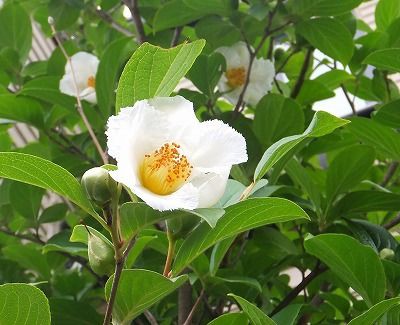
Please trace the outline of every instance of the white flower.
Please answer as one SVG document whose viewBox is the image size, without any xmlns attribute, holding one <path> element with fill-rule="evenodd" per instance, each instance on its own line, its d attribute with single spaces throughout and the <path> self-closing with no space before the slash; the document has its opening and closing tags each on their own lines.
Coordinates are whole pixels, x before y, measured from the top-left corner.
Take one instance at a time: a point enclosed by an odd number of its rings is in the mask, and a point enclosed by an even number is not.
<svg viewBox="0 0 400 325">
<path fill-rule="evenodd" d="M 219 91 L 224 92 L 223 96 L 230 102 L 235 105 L 237 102 L 246 80 L 250 57 L 248 49 L 244 42 L 239 42 L 230 47 L 219 47 L 216 51 L 222 54 L 225 58 L 227 67 L 218 84 Z M 250 75 L 249 83 L 244 95 L 244 101 L 250 105 L 255 106 L 263 96 L 267 94 L 272 88 L 273 79 L 275 74 L 275 69 L 273 63 L 269 60 L 255 58 L 253 62 Z"/>
<path fill-rule="evenodd" d="M 77 93 L 74 83 L 74 80 L 71 68 L 72 63 L 72 68 L 75 75 L 78 91 L 80 99 L 86 100 L 91 103 L 97 103 L 95 88 L 95 79 L 99 62 L 98 57 L 86 52 L 78 52 L 71 57 L 71 65 L 68 61 L 65 67 L 65 73 L 60 82 L 60 91 L 68 95 L 76 97 Z"/>
<path fill-rule="evenodd" d="M 161 211 L 181 208 L 190 209 L 212 206 L 220 199 L 224 192 L 232 165 L 247 161 L 246 144 L 244 137 L 229 126 L 218 120 L 199 122 L 195 116 L 192 103 L 181 96 L 162 97 L 136 102 L 134 106 L 122 109 L 118 115 L 110 117 L 107 124 L 108 149 L 109 154 L 116 159 L 118 170 L 110 172 L 111 176 L 117 181 L 125 185 L 151 207 Z"/>
</svg>

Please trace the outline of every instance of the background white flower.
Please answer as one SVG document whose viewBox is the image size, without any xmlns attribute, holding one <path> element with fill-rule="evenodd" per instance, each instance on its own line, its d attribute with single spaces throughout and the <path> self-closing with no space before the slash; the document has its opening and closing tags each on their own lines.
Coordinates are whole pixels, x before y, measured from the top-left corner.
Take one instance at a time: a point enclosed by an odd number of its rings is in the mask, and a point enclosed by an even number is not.
<svg viewBox="0 0 400 325">
<path fill-rule="evenodd" d="M 219 91 L 223 92 L 226 99 L 230 102 L 235 105 L 237 102 L 246 80 L 250 57 L 248 49 L 244 42 L 239 42 L 230 47 L 219 47 L 216 51 L 222 54 L 225 58 L 227 67 L 218 84 Z M 255 106 L 263 96 L 267 94 L 272 88 L 273 79 L 275 75 L 275 69 L 273 63 L 269 60 L 256 58 L 253 63 L 250 75 L 249 84 L 244 95 L 244 101 L 250 105 Z"/>
<path fill-rule="evenodd" d="M 71 62 L 73 70 L 75 74 L 79 95 L 82 100 L 85 100 L 91 103 L 97 103 L 95 88 L 95 80 L 99 62 L 98 58 L 96 56 L 86 52 L 78 52 L 71 57 Z M 68 95 L 76 97 L 76 91 L 72 73 L 71 66 L 68 61 L 65 67 L 65 73 L 63 77 L 60 82 L 60 91 Z"/>
<path fill-rule="evenodd" d="M 109 154 L 117 160 L 118 170 L 110 172 L 111 176 L 117 181 L 127 186 L 150 206 L 161 211 L 182 208 L 191 209 L 213 206 L 223 195 L 232 165 L 247 161 L 246 144 L 244 137 L 229 126 L 218 120 L 199 122 L 195 116 L 192 103 L 181 96 L 174 97 L 163 97 L 139 101 L 132 107 L 125 108 L 116 116 L 109 117 L 107 133 Z"/>
</svg>

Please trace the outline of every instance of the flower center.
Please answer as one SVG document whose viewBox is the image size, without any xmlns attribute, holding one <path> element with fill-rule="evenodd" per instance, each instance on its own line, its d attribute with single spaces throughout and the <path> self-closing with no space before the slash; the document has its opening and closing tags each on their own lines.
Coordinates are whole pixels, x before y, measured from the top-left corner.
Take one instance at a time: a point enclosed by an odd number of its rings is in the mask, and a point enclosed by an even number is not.
<svg viewBox="0 0 400 325">
<path fill-rule="evenodd" d="M 90 87 L 95 88 L 95 77 L 93 76 L 89 76 L 87 80 L 87 87 Z"/>
<path fill-rule="evenodd" d="M 186 156 L 180 154 L 178 150 L 180 146 L 174 143 L 167 143 L 150 154 L 146 154 L 140 167 L 140 173 L 142 185 L 154 193 L 161 195 L 167 195 L 172 193 L 179 189 L 187 180 L 191 174 L 192 168 Z"/>
<path fill-rule="evenodd" d="M 236 68 L 228 69 L 225 73 L 225 75 L 228 81 L 228 85 L 232 88 L 235 88 L 244 85 L 244 84 L 246 80 L 246 71 L 244 67 L 238 67 L 240 68 Z"/>
</svg>

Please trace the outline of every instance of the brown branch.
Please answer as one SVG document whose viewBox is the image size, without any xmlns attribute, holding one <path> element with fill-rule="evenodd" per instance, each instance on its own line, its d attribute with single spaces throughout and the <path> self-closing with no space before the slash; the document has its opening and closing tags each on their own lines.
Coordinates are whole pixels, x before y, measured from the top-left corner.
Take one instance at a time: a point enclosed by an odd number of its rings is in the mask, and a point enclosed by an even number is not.
<svg viewBox="0 0 400 325">
<path fill-rule="evenodd" d="M 352 112 L 352 113 L 355 117 L 357 114 L 354 103 L 351 99 L 346 89 L 343 84 L 341 84 L 341 88 L 351 108 Z"/>
<path fill-rule="evenodd" d="M 184 324 L 188 317 L 192 309 L 192 287 L 189 282 L 185 282 L 178 290 L 178 325 L 180 325 Z"/>
<path fill-rule="evenodd" d="M 382 226 L 387 229 L 391 229 L 392 228 L 400 223 L 400 212 L 399 214 L 387 223 Z"/>
<path fill-rule="evenodd" d="M 38 237 L 32 234 L 33 235 L 15 233 L 7 229 L 1 228 L 0 227 L 0 232 L 13 237 L 26 240 L 37 243 L 43 245 L 46 243 Z"/>
<path fill-rule="evenodd" d="M 202 290 L 191 310 L 186 320 L 183 324 L 184 325 L 188 325 L 192 324 L 192 319 L 201 300 L 205 292 L 203 288 Z"/>
<path fill-rule="evenodd" d="M 290 96 L 291 98 L 295 98 L 298 96 L 303 85 L 305 80 L 307 71 L 311 62 L 311 61 L 313 50 L 312 48 L 309 48 L 306 53 L 306 57 L 305 57 L 303 65 L 301 69 L 300 74 Z"/>
<path fill-rule="evenodd" d="M 127 6 L 131 13 L 133 21 L 135 25 L 137 33 L 137 39 L 140 44 L 141 44 L 146 41 L 146 36 L 144 30 L 143 24 L 141 18 L 138 5 L 138 0 L 123 0 L 124 4 Z"/>
<path fill-rule="evenodd" d="M 320 267 L 319 263 L 318 263 L 311 273 L 305 277 L 303 281 L 289 292 L 289 293 L 278 305 L 271 313 L 270 316 L 272 316 L 279 312 L 279 311 L 283 309 L 291 303 L 291 301 L 295 299 L 301 291 L 303 291 L 307 286 L 310 283 L 317 277 L 321 274 L 325 272 L 327 269 L 326 267 Z"/>
<path fill-rule="evenodd" d="M 104 21 L 106 22 L 113 28 L 126 36 L 131 37 L 134 35 L 132 32 L 125 28 L 113 19 L 113 17 L 107 12 L 101 9 L 95 9 L 95 12 L 97 15 L 99 17 Z"/>
<path fill-rule="evenodd" d="M 174 47 L 178 44 L 179 40 L 183 27 L 184 26 L 179 26 L 175 28 L 174 31 L 170 46 L 170 47 Z"/>
<path fill-rule="evenodd" d="M 396 172 L 396 171 L 399 166 L 399 162 L 395 161 L 390 164 L 386 173 L 383 180 L 380 185 L 383 187 L 386 187 Z"/>
</svg>

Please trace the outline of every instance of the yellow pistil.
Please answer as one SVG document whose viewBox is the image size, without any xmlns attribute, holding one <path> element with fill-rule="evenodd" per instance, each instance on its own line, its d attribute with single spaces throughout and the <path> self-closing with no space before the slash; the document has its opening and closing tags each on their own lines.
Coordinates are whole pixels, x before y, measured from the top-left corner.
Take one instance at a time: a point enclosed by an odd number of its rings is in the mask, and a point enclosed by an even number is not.
<svg viewBox="0 0 400 325">
<path fill-rule="evenodd" d="M 140 166 L 140 173 L 142 185 L 155 194 L 164 195 L 170 194 L 176 191 L 187 181 L 191 174 L 192 168 L 186 156 L 179 153 L 178 149 L 181 147 L 177 144 L 173 143 L 166 143 L 157 150 L 150 154 L 146 154 Z"/>
<path fill-rule="evenodd" d="M 89 76 L 87 80 L 87 87 L 90 87 L 95 88 L 95 77 L 93 76 Z"/>
<path fill-rule="evenodd" d="M 225 75 L 228 81 L 228 85 L 232 88 L 236 88 L 245 84 L 246 78 L 246 69 L 243 67 L 238 67 L 240 68 L 236 68 L 228 69 L 225 73 Z"/>
</svg>

